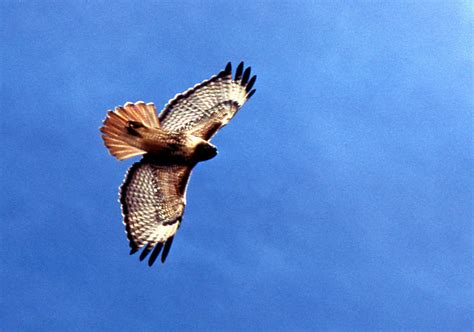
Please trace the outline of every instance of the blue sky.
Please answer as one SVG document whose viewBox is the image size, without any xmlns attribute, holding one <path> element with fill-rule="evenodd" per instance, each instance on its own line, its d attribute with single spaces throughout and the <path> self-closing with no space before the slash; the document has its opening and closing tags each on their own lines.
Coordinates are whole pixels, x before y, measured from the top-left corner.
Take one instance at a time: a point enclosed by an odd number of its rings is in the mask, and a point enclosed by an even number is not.
<svg viewBox="0 0 474 332">
<path fill-rule="evenodd" d="M 301 1 L 294 2 L 148 1 L 5 1 L 1 2 L 1 187 L 1 330 L 93 331 L 200 330 L 468 330 L 472 329 L 473 287 L 473 178 L 472 111 L 473 107 L 472 10 L 468 1 L 361 2 L 357 3 Z M 236 117 L 214 140 L 220 155 L 196 168 L 190 183 L 184 221 L 166 263 L 150 268 L 129 255 L 116 192 L 131 161 L 118 162 L 107 154 L 97 131 L 108 109 L 128 101 L 144 100 L 163 105 L 174 95 L 220 71 L 229 60 L 236 64 L 243 59 L 258 76 L 256 94 Z"/>
</svg>

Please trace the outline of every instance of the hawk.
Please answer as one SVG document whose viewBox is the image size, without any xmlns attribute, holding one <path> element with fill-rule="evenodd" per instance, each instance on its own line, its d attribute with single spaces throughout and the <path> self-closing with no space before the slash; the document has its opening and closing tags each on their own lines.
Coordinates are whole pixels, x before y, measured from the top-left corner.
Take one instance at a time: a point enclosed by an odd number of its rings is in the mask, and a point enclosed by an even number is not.
<svg viewBox="0 0 474 332">
<path fill-rule="evenodd" d="M 111 155 L 121 160 L 137 156 L 143 156 L 141 160 L 130 167 L 119 190 L 119 195 L 124 223 L 131 250 L 131 255 L 143 248 L 140 257 L 141 262 L 152 252 L 147 263 L 151 267 L 161 252 L 161 262 L 165 262 L 175 235 L 181 223 L 186 203 L 186 189 L 192 170 L 197 163 L 216 157 L 217 149 L 209 140 L 234 117 L 237 112 L 256 91 L 252 88 L 256 80 L 256 76 L 250 77 L 251 67 L 245 69 L 242 61 L 238 66 L 233 78 L 231 63 L 228 63 L 224 70 L 171 99 L 158 116 L 153 103 L 130 102 L 109 111 L 100 129 L 104 143 Z"/>
</svg>

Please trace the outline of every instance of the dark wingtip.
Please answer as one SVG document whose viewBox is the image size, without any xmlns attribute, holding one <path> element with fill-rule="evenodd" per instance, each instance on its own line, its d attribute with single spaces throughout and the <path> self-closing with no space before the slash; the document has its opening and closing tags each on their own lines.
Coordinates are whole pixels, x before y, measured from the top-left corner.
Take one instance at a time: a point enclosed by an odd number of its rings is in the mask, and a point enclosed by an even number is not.
<svg viewBox="0 0 474 332">
<path fill-rule="evenodd" d="M 142 261 L 147 257 L 147 256 L 151 250 L 151 247 L 147 245 L 143 250 L 139 258 L 141 262 Z"/>
<path fill-rule="evenodd" d="M 165 262 L 170 250 L 174 237 L 170 237 L 166 242 L 164 246 L 163 252 L 161 258 L 161 262 L 163 263 Z"/>
<path fill-rule="evenodd" d="M 256 91 L 255 89 L 251 90 L 247 95 L 247 100 L 251 98 Z"/>
<path fill-rule="evenodd" d="M 248 67 L 244 72 L 241 83 L 242 86 L 245 86 L 247 83 L 250 76 L 251 68 L 252 67 Z"/>
<path fill-rule="evenodd" d="M 135 247 L 133 247 L 132 249 L 131 247 L 130 254 L 131 255 L 132 255 L 136 253 L 137 251 L 138 253 L 139 248 Z"/>
<path fill-rule="evenodd" d="M 232 73 L 232 69 L 231 62 L 228 62 L 226 66 L 224 71 L 226 74 L 230 74 Z"/>
<path fill-rule="evenodd" d="M 151 267 L 154 263 L 160 252 L 163 247 L 163 243 L 159 242 L 161 243 L 158 243 L 150 256 L 148 263 L 149 266 Z"/>
<path fill-rule="evenodd" d="M 246 91 L 249 92 L 252 88 L 256 80 L 257 76 L 255 74 L 250 80 L 246 86 Z"/>
<path fill-rule="evenodd" d="M 235 81 L 239 81 L 241 79 L 243 71 L 244 62 L 242 60 L 238 66 L 236 70 L 235 78 L 234 79 Z"/>
</svg>

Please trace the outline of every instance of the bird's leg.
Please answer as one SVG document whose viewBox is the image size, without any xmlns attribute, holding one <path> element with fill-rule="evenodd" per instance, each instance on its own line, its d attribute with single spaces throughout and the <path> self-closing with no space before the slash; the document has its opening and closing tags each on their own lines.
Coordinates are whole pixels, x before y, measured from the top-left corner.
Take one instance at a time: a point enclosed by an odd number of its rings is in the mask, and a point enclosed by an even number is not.
<svg viewBox="0 0 474 332">
<path fill-rule="evenodd" d="M 142 128 L 145 126 L 141 123 L 136 121 L 128 121 L 127 124 L 127 132 L 132 135 L 137 136 L 141 136 L 137 129 Z"/>
</svg>

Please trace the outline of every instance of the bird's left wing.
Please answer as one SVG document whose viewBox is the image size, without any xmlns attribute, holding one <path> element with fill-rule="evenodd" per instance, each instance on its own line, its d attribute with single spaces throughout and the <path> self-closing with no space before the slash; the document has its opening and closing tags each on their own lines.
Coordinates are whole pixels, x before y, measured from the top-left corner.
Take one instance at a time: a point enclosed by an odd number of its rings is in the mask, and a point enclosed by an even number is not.
<svg viewBox="0 0 474 332">
<path fill-rule="evenodd" d="M 256 80 L 256 76 L 250 77 L 251 68 L 249 67 L 244 70 L 243 62 L 238 65 L 234 78 L 232 72 L 231 64 L 229 62 L 225 69 L 218 74 L 206 80 L 183 93 L 176 95 L 173 99 L 169 101 L 160 114 L 159 118 L 162 129 L 177 132 L 186 132 L 202 138 L 208 140 L 221 128 L 228 123 L 236 113 L 243 105 L 255 92 L 252 88 Z"/>
<path fill-rule="evenodd" d="M 186 189 L 192 168 L 192 166 L 167 166 L 157 165 L 145 158 L 132 165 L 127 173 L 123 184 L 120 189 L 120 200 L 127 236 L 129 240 L 132 254 L 144 247 L 139 260 L 145 259 L 150 252 L 154 248 L 148 262 L 151 267 L 164 246 L 161 258 L 163 263 L 169 252 L 174 236 L 180 225 L 186 202 Z"/>
</svg>

